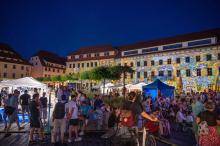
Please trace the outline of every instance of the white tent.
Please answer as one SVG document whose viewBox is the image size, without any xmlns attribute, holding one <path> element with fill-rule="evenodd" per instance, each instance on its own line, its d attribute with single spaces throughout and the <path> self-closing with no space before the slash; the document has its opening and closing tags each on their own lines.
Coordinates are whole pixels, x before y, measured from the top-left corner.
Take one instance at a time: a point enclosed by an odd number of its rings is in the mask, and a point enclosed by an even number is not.
<svg viewBox="0 0 220 146">
<path fill-rule="evenodd" d="M 141 82 L 140 83 L 132 85 L 129 87 L 129 90 L 138 90 L 142 91 L 142 87 L 148 84 L 145 84 L 147 83 Z"/>
<path fill-rule="evenodd" d="M 47 89 L 47 85 L 38 81 L 31 77 L 26 77 L 22 78 L 13 80 L 11 80 L 0 82 L 0 87 L 12 87 L 14 89 L 19 87 L 30 88 L 40 88 L 44 90 L 45 92 Z"/>
<path fill-rule="evenodd" d="M 104 95 L 105 94 L 109 93 L 112 89 L 110 88 L 114 86 L 115 85 L 111 83 L 107 83 L 106 85 L 105 83 L 105 90 L 104 90 L 104 86 L 103 83 L 100 87 L 101 93 L 103 93 L 103 89 L 104 91 Z"/>
</svg>

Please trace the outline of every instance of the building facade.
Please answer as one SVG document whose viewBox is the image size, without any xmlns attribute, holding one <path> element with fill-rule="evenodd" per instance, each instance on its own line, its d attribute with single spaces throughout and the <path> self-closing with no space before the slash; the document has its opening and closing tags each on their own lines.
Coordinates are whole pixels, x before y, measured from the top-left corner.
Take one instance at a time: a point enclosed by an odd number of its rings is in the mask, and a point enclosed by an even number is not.
<svg viewBox="0 0 220 146">
<path fill-rule="evenodd" d="M 20 78 L 24 77 L 31 76 L 31 71 L 32 67 L 30 63 L 24 59 L 13 49 L 9 46 L 9 45 L 1 43 L 3 44 L 0 44 L 0 80 L 7 79 L 13 79 Z"/>
<path fill-rule="evenodd" d="M 65 73 L 66 66 L 65 62 L 66 62 L 65 58 L 63 58 L 53 53 L 46 51 L 39 51 L 31 57 L 29 61 L 33 66 L 32 71 L 31 73 L 32 77 L 36 78 L 41 77 L 48 77 L 60 75 L 64 75 Z"/>
<path fill-rule="evenodd" d="M 211 30 L 183 35 L 144 42 L 123 46 L 117 47 L 117 49 L 112 48 L 112 53 L 107 59 L 104 57 L 97 58 L 95 53 L 105 54 L 106 51 L 110 51 L 104 48 L 102 49 L 87 49 L 80 49 L 68 57 L 67 66 L 67 73 L 74 72 L 74 73 L 82 71 L 82 70 L 91 69 L 91 62 L 97 62 L 97 65 L 93 67 L 104 65 L 125 65 L 130 66 L 136 71 L 132 74 L 126 76 L 126 83 L 135 83 L 142 82 L 149 83 L 158 78 L 170 85 L 177 86 L 181 77 L 183 89 L 186 91 L 192 90 L 197 91 L 202 91 L 206 88 L 212 87 L 216 82 L 219 75 L 220 67 L 220 28 Z"/>
<path fill-rule="evenodd" d="M 117 54 L 118 53 L 116 49 L 109 45 L 104 45 L 106 46 L 97 46 L 81 48 L 75 52 L 67 56 L 67 61 L 66 63 L 67 67 L 66 72 L 67 74 L 76 73 L 74 74 L 79 73 L 86 70 L 90 70 L 93 68 L 100 66 L 106 66 L 115 65 L 115 58 Z"/>
</svg>

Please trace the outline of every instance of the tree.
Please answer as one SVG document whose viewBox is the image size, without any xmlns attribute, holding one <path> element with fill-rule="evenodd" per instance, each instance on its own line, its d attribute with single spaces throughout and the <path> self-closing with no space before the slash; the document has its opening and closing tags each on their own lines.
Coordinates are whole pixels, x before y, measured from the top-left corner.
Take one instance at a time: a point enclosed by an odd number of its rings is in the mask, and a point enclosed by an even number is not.
<svg viewBox="0 0 220 146">
<path fill-rule="evenodd" d="M 121 76 L 122 74 L 123 76 L 123 96 L 125 99 L 125 82 L 126 74 L 129 73 L 133 73 L 134 71 L 131 67 L 127 66 L 121 66 L 117 65 L 119 66 L 115 66 L 112 68 L 112 72 L 117 76 L 115 76 L 116 78 Z"/>
<path fill-rule="evenodd" d="M 112 75 L 112 73 L 110 67 L 102 66 L 95 68 L 92 70 L 91 69 L 90 79 L 97 80 L 103 80 L 103 93 L 104 95 L 105 88 L 105 84 L 107 79 L 111 79 L 110 80 L 114 78 Z"/>
</svg>

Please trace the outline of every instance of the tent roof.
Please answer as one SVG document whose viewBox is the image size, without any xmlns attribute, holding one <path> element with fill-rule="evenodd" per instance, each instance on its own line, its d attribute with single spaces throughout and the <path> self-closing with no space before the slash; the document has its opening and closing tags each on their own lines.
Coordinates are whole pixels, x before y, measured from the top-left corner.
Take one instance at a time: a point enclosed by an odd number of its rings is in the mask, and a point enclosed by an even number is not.
<svg viewBox="0 0 220 146">
<path fill-rule="evenodd" d="M 176 88 L 174 86 L 170 86 L 162 82 L 158 79 L 155 80 L 155 81 L 145 86 L 143 86 L 143 89 L 162 89 L 167 88 L 172 89 Z"/>
<path fill-rule="evenodd" d="M 14 87 L 24 87 L 39 88 L 46 88 L 47 86 L 47 85 L 38 81 L 31 77 L 23 77 L 25 78 L 21 78 L 13 80 L 9 80 L 4 82 L 0 82 L 0 86 L 7 87 L 11 87 L 9 86 Z"/>
</svg>

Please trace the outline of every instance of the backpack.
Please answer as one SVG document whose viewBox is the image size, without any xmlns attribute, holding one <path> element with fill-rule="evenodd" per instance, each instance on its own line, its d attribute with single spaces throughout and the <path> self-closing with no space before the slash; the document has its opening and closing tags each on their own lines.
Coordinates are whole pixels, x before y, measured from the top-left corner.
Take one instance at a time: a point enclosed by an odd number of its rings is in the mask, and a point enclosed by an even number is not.
<svg viewBox="0 0 220 146">
<path fill-rule="evenodd" d="M 202 121 L 198 126 L 198 134 L 201 135 L 208 135 L 209 133 L 208 125 L 206 121 Z"/>
<path fill-rule="evenodd" d="M 54 118 L 57 119 L 63 119 L 65 115 L 65 105 L 66 104 L 59 102 L 55 105 L 54 111 L 53 115 L 54 113 Z"/>
<path fill-rule="evenodd" d="M 123 110 L 122 109 L 121 114 L 120 116 L 122 120 L 121 123 L 122 125 L 127 127 L 131 127 L 135 125 L 135 119 L 131 111 L 127 110 Z"/>
</svg>

